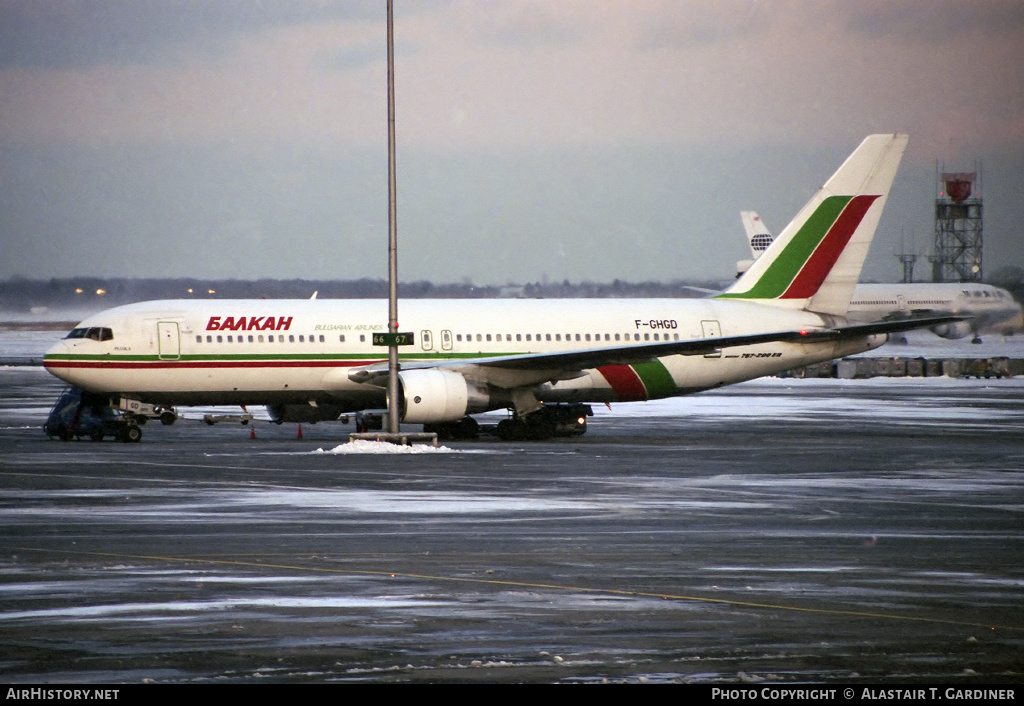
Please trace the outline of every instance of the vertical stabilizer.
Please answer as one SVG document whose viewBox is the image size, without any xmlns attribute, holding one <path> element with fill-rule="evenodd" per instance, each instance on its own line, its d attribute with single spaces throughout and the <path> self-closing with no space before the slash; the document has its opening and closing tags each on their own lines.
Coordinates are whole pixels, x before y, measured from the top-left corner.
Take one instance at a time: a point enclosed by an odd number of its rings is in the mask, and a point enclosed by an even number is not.
<svg viewBox="0 0 1024 706">
<path fill-rule="evenodd" d="M 774 239 L 770 231 L 755 211 L 741 211 L 740 215 L 751 251 L 752 257 L 755 260 L 770 246 Z"/>
<path fill-rule="evenodd" d="M 907 144 L 907 135 L 869 135 L 733 286 L 718 297 L 726 298 L 773 301 L 779 304 L 835 315 L 845 315 L 882 212 L 885 201 Z"/>
<path fill-rule="evenodd" d="M 737 278 L 747 271 L 753 263 L 770 245 L 775 239 L 755 211 L 741 211 L 740 215 L 751 251 L 752 257 L 748 259 L 737 261 Z"/>
</svg>

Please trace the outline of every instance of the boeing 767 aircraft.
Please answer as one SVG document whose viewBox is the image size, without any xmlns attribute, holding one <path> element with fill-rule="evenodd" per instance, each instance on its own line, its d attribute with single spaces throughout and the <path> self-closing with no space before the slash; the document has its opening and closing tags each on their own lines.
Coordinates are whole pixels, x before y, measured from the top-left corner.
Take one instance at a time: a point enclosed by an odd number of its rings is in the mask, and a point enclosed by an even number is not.
<svg viewBox="0 0 1024 706">
<path fill-rule="evenodd" d="M 726 291 L 708 299 L 494 300 L 406 300 L 400 303 L 403 329 L 415 333 L 415 346 L 402 351 L 399 406 L 402 422 L 429 425 L 436 430 L 465 429 L 467 415 L 504 408 L 515 411 L 505 424 L 506 438 L 544 438 L 554 432 L 553 404 L 650 400 L 696 392 L 876 348 L 889 332 L 948 322 L 952 317 L 850 324 L 847 319 L 851 296 L 907 142 L 906 135 L 875 135 L 867 137 L 754 264 Z M 153 301 L 118 307 L 87 318 L 44 355 L 50 373 L 88 392 L 99 393 L 124 410 L 138 403 L 161 406 L 209 404 L 266 405 L 275 421 L 318 421 L 385 406 L 386 352 L 372 344 L 372 333 L 386 331 L 387 301 L 313 299 L 309 300 L 249 300 Z"/>
</svg>

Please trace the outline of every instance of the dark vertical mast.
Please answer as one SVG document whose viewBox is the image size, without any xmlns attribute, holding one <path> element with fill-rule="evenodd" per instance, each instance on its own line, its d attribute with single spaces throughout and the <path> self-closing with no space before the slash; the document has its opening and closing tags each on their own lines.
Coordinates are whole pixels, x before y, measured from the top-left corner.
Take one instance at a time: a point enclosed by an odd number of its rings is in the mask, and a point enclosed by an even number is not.
<svg viewBox="0 0 1024 706">
<path fill-rule="evenodd" d="M 393 334 L 398 333 L 397 292 L 397 218 L 396 193 L 395 124 L 394 71 L 393 0 L 387 0 L 387 65 L 388 111 L 388 159 L 389 181 L 389 249 L 388 254 L 389 276 L 389 314 L 388 331 Z M 398 348 L 393 341 L 388 350 L 389 372 L 387 395 L 388 413 L 388 433 L 399 433 L 400 403 L 398 393 Z"/>
</svg>

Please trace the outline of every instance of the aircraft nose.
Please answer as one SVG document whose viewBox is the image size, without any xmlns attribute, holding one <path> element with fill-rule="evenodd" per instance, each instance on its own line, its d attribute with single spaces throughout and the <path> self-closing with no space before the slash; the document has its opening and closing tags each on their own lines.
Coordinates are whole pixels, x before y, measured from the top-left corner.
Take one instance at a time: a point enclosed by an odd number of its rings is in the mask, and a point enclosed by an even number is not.
<svg viewBox="0 0 1024 706">
<path fill-rule="evenodd" d="M 71 349 L 66 340 L 61 340 L 50 346 L 45 352 L 43 356 L 43 363 L 45 368 L 51 373 L 60 377 L 59 370 L 61 361 L 65 360 Z"/>
<path fill-rule="evenodd" d="M 44 361 L 52 356 L 57 356 L 69 353 L 69 348 L 65 340 L 60 340 L 49 347 L 44 354 Z"/>
</svg>

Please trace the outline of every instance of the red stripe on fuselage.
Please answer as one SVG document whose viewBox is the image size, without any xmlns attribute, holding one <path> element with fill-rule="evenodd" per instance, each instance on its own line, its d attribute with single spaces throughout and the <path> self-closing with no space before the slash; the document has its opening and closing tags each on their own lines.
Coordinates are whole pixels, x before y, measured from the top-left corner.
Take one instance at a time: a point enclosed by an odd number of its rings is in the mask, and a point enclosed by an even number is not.
<svg viewBox="0 0 1024 706">
<path fill-rule="evenodd" d="M 224 368 L 288 368 L 353 367 L 385 362 L 380 360 L 353 361 L 345 360 L 301 361 L 205 361 L 196 362 L 168 360 L 155 362 L 117 361 L 44 361 L 44 367 L 49 368 L 133 369 L 141 370 L 178 368 L 199 369 Z"/>
<path fill-rule="evenodd" d="M 645 386 L 635 371 L 629 365 L 609 365 L 597 368 L 611 386 L 616 395 L 618 401 L 647 401 L 647 392 Z"/>
<path fill-rule="evenodd" d="M 816 293 L 843 251 L 871 205 L 880 196 L 876 195 L 858 195 L 851 200 L 785 292 L 780 298 L 807 299 Z"/>
</svg>

